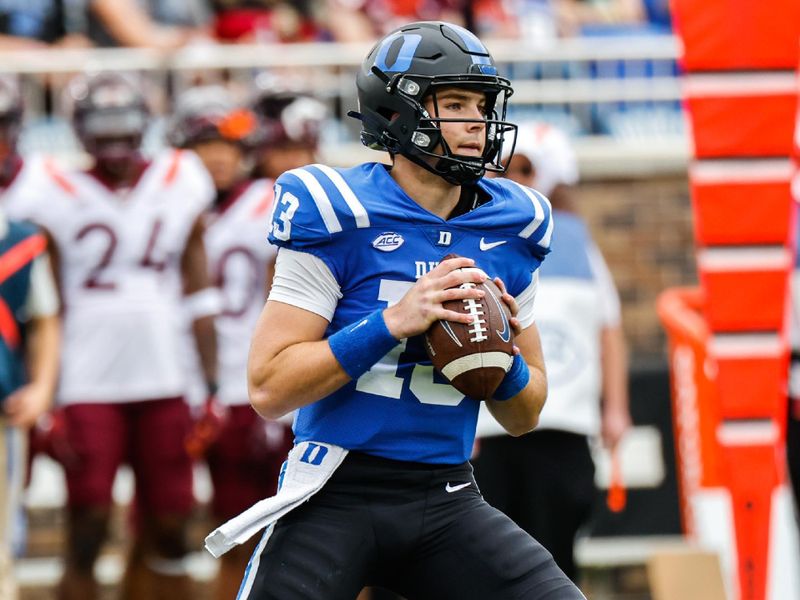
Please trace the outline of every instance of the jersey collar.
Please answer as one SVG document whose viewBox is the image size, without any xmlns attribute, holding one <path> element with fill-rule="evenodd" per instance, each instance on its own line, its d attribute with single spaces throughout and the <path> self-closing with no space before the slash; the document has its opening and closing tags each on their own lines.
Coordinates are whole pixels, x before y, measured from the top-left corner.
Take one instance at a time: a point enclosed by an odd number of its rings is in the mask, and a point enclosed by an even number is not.
<svg viewBox="0 0 800 600">
<path fill-rule="evenodd" d="M 438 223 L 455 223 L 472 218 L 484 206 L 499 202 L 502 198 L 490 192 L 483 177 L 477 183 L 470 187 L 474 189 L 478 199 L 476 207 L 465 211 L 459 211 L 458 206 L 454 209 L 453 214 L 449 219 L 444 219 L 421 206 L 406 193 L 391 176 L 388 165 L 380 163 L 374 163 L 373 167 L 376 171 L 381 184 L 378 188 L 384 193 L 392 193 L 396 202 L 409 208 L 411 213 L 405 211 L 413 220 L 417 220 L 421 213 Z M 458 203 L 461 205 L 462 199 Z"/>
</svg>

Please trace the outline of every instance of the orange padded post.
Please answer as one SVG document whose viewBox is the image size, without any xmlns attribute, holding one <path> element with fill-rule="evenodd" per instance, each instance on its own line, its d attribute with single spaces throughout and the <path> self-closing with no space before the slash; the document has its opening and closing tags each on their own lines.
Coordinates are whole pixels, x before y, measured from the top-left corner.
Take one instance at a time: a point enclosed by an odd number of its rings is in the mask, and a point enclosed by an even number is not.
<svg viewBox="0 0 800 600">
<path fill-rule="evenodd" d="M 683 40 L 684 46 L 683 64 L 687 71 L 749 70 L 795 69 L 796 65 L 795 57 L 797 40 L 800 35 L 800 5 L 794 0 L 755 1 L 751 0 L 730 1 L 708 0 L 671 0 L 674 22 Z"/>
<path fill-rule="evenodd" d="M 695 236 L 699 246 L 746 244 L 789 244 L 791 232 L 786 224 L 794 222 L 795 204 L 787 201 L 790 196 L 790 184 L 793 168 L 789 160 L 746 161 L 732 160 L 707 163 L 695 163 L 690 170 L 690 188 L 695 220 Z"/>
<path fill-rule="evenodd" d="M 794 132 L 798 105 L 797 65 L 800 34 L 800 0 L 672 0 L 674 22 L 683 42 L 683 91 L 691 127 L 695 157 L 690 173 L 701 289 L 692 294 L 670 289 L 659 298 L 659 315 L 668 332 L 683 513 L 687 533 L 704 546 L 718 550 L 731 600 L 781 600 L 800 597 L 800 549 L 785 469 L 786 382 L 788 371 L 787 320 L 790 276 L 794 267 L 795 207 L 790 193 L 795 167 L 789 158 L 800 143 Z"/>
<path fill-rule="evenodd" d="M 769 419 L 782 425 L 786 414 L 786 395 L 784 383 L 789 363 L 789 346 L 786 340 L 776 335 L 765 334 L 748 336 L 718 336 L 710 346 L 710 353 L 716 366 L 715 378 L 719 402 L 719 414 L 722 419 Z"/>
<path fill-rule="evenodd" d="M 788 304 L 789 278 L 792 267 L 792 256 L 786 247 L 764 248 L 754 248 L 740 247 L 735 249 L 705 249 L 700 251 L 698 258 L 698 274 L 705 296 L 704 313 L 713 332 L 775 331 L 783 329 Z"/>
<path fill-rule="evenodd" d="M 699 159 L 737 157 L 788 157 L 792 150 L 795 114 L 797 109 L 797 88 L 794 70 L 780 73 L 746 73 L 703 75 L 689 74 L 684 82 L 684 93 L 692 128 L 695 157 Z"/>
</svg>

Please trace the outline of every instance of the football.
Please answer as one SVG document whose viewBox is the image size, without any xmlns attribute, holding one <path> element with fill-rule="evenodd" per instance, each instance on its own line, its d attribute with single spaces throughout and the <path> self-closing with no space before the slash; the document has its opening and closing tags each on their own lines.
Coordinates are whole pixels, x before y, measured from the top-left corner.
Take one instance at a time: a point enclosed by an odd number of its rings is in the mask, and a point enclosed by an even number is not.
<svg viewBox="0 0 800 600">
<path fill-rule="evenodd" d="M 513 363 L 513 332 L 509 323 L 510 311 L 501 298 L 501 291 L 490 278 L 482 284 L 466 283 L 460 287 L 478 287 L 486 292 L 484 298 L 449 301 L 443 304 L 446 309 L 473 315 L 472 324 L 457 323 L 449 321 L 436 321 L 425 334 L 425 347 L 432 364 L 458 391 L 476 400 L 490 399 Z"/>
</svg>

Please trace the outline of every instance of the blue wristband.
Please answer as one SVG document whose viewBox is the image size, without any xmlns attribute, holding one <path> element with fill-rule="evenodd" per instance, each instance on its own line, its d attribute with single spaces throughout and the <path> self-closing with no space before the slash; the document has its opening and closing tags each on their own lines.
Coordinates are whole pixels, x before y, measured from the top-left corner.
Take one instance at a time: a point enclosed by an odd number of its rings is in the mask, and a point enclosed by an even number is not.
<svg viewBox="0 0 800 600">
<path fill-rule="evenodd" d="M 381 309 L 356 322 L 349 324 L 328 338 L 328 342 L 335 357 L 347 374 L 355 380 L 365 373 L 387 353 L 400 343 L 389 331 L 385 323 Z"/>
<path fill-rule="evenodd" d="M 526 386 L 530 380 L 530 373 L 528 365 L 521 355 L 522 354 L 516 354 L 511 367 L 492 396 L 493 400 L 506 401 L 520 393 Z"/>
</svg>

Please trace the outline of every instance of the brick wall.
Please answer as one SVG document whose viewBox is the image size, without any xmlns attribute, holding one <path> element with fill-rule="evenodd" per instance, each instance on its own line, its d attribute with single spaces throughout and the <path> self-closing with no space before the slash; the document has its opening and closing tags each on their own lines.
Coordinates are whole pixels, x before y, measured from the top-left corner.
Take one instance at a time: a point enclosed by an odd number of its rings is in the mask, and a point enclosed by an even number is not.
<svg viewBox="0 0 800 600">
<path fill-rule="evenodd" d="M 677 175 L 633 180 L 591 181 L 581 183 L 577 191 L 578 209 L 586 220 L 614 276 L 622 300 L 623 323 L 629 345 L 632 369 L 666 361 L 666 341 L 663 329 L 656 315 L 655 304 L 659 292 L 668 287 L 697 284 L 692 216 L 687 177 Z"/>
</svg>

